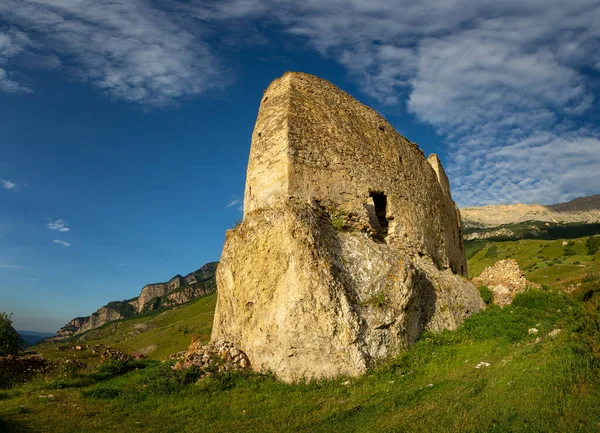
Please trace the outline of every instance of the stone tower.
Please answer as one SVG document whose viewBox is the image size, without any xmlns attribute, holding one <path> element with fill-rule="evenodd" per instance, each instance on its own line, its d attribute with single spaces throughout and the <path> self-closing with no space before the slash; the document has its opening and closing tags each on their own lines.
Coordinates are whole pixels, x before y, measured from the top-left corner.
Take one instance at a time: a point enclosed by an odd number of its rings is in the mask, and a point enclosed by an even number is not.
<svg viewBox="0 0 600 433">
<path fill-rule="evenodd" d="M 284 380 L 342 374 L 355 375 L 362 373 L 377 358 L 386 356 L 413 342 L 424 329 L 441 330 L 458 326 L 468 315 L 481 309 L 484 305 L 474 286 L 465 279 L 467 271 L 458 211 L 451 197 L 449 183 L 438 157 L 432 154 L 427 160 L 418 146 L 397 133 L 385 119 L 327 81 L 307 74 L 287 73 L 265 91 L 254 130 L 248 166 L 242 224 L 228 233 L 217 275 L 218 297 L 212 339 L 227 339 L 245 352 L 256 370 L 270 370 Z"/>
</svg>

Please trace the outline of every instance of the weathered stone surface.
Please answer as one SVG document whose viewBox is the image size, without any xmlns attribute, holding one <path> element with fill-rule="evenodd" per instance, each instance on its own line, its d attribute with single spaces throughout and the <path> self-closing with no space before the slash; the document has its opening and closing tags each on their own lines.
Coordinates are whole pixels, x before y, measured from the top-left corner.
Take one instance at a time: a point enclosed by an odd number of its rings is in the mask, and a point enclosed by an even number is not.
<svg viewBox="0 0 600 433">
<path fill-rule="evenodd" d="M 79 334 L 87 331 L 101 326 L 106 323 L 111 321 L 116 320 L 123 318 L 123 317 L 119 312 L 105 306 L 99 309 L 93 314 L 90 317 L 79 329 L 75 331 L 75 334 Z"/>
<path fill-rule="evenodd" d="M 525 274 L 521 270 L 516 260 L 512 259 L 500 260 L 492 266 L 485 269 L 479 277 L 473 278 L 473 283 L 477 286 L 486 286 L 493 292 L 494 302 L 498 305 L 502 306 L 510 304 L 517 293 L 524 291 L 528 287 L 540 288 L 540 285 L 529 281 L 525 278 Z"/>
<path fill-rule="evenodd" d="M 423 330 L 453 329 L 485 305 L 473 285 L 465 279 L 467 271 L 458 211 L 451 198 L 448 180 L 436 155 L 426 159 L 419 147 L 398 134 L 381 116 L 326 81 L 306 74 L 288 73 L 273 82 L 265 92 L 254 131 L 247 175 L 243 223 L 229 232 L 217 272 L 218 296 L 212 340 L 227 340 L 246 353 L 255 370 L 268 370 L 287 381 L 308 377 L 326 377 L 340 374 L 359 375 L 377 359 L 391 354 L 414 341 Z"/>
</svg>

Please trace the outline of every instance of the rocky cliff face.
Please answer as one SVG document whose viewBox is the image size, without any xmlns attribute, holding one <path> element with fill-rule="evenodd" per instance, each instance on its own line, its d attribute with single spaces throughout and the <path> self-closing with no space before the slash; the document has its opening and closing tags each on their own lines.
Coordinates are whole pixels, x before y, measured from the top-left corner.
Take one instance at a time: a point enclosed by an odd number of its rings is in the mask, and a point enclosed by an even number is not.
<svg viewBox="0 0 600 433">
<path fill-rule="evenodd" d="M 228 231 L 217 276 L 219 290 L 212 339 L 230 341 L 247 355 L 254 370 L 270 370 L 283 380 L 362 374 L 377 358 L 384 357 L 413 342 L 423 330 L 454 329 L 469 315 L 485 307 L 475 287 L 465 278 L 467 271 L 459 215 L 450 194 L 449 183 L 437 156 L 426 159 L 419 147 L 400 135 L 378 114 L 326 81 L 306 74 L 288 73 L 273 82 L 265 92 L 254 131 L 247 176 L 243 221 L 236 229 Z"/>
<path fill-rule="evenodd" d="M 188 302 L 198 297 L 216 291 L 216 285 L 215 274 L 218 262 L 211 262 L 184 277 L 177 275 L 167 282 L 145 285 L 138 297 L 128 300 L 111 302 L 99 309 L 90 316 L 76 318 L 57 331 L 56 336 L 50 340 L 62 340 L 88 331 L 99 327 L 111 321 L 134 317 L 145 312 L 163 308 L 167 308 Z"/>
<path fill-rule="evenodd" d="M 126 317 L 120 312 L 108 306 L 103 306 L 90 316 L 87 321 L 83 322 L 80 327 L 73 332 L 73 335 L 77 335 L 95 328 L 99 327 L 108 322 L 124 318 Z"/>
<path fill-rule="evenodd" d="M 58 330 L 55 336 L 50 340 L 58 340 L 67 338 L 71 336 L 87 322 L 90 318 L 90 315 L 85 317 L 80 317 L 72 319 L 68 324 Z"/>
</svg>

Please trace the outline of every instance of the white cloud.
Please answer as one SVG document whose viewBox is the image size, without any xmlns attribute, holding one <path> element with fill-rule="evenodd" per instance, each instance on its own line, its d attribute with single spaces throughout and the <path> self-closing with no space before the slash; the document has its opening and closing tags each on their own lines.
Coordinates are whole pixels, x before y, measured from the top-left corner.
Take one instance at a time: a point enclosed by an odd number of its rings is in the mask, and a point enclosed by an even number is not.
<svg viewBox="0 0 600 433">
<path fill-rule="evenodd" d="M 533 201 L 546 202 L 597 191 L 595 169 L 600 163 L 600 152 L 587 151 L 598 144 L 600 133 L 586 125 L 585 116 L 599 108 L 595 97 L 600 69 L 600 3 L 596 0 L 559 2 L 552 0 L 481 0 L 347 0 L 284 2 L 277 0 L 240 0 L 172 2 L 93 0 L 5 0 L 0 3 L 0 15 L 13 27 L 0 34 L 0 90 L 28 91 L 9 67 L 12 60 L 31 52 L 50 68 L 61 68 L 73 78 L 90 83 L 110 97 L 144 105 L 164 106 L 183 98 L 201 94 L 214 86 L 226 84 L 222 66 L 207 41 L 220 37 L 210 31 L 244 27 L 253 29 L 273 24 L 282 32 L 299 38 L 323 56 L 341 63 L 364 93 L 386 105 L 405 104 L 408 111 L 440 133 L 449 142 L 446 163 L 452 182 L 455 199 L 462 205 L 492 202 Z M 554 159 L 573 160 L 567 150 L 583 152 L 585 169 L 578 170 Z M 249 38 L 262 44 L 265 38 Z"/>
<path fill-rule="evenodd" d="M 143 0 L 116 1 L 110 0 L 3 0 L 0 4 L 0 13 L 3 19 L 27 32 L 26 36 L 31 50 L 40 54 L 39 61 L 52 68 L 62 67 L 72 78 L 89 83 L 110 97 L 144 105 L 163 106 L 172 104 L 179 99 L 200 94 L 211 88 L 223 85 L 227 80 L 218 61 L 205 41 L 206 32 L 200 24 L 192 25 L 184 16 L 155 8 L 151 3 Z M 0 83 L 4 82 L 6 86 L 19 86 L 15 80 L 2 80 L 2 73 L 7 71 L 0 70 Z M 10 56 L 19 54 L 13 49 Z"/>
<path fill-rule="evenodd" d="M 49 229 L 54 230 L 61 232 L 66 232 L 70 231 L 70 229 L 65 221 L 61 219 L 57 219 L 59 220 L 51 221 L 53 220 L 48 220 L 49 222 L 47 226 Z"/>
<path fill-rule="evenodd" d="M 585 127 L 584 115 L 598 109 L 594 96 L 600 69 L 600 3 L 596 0 L 557 2 L 550 0 L 508 1 L 432 0 L 396 1 L 347 0 L 287 2 L 272 0 L 231 0 L 217 3 L 196 3 L 197 16 L 202 19 L 237 20 L 243 17 L 258 19 L 267 15 L 278 20 L 285 32 L 304 38 L 316 51 L 344 65 L 364 93 L 389 106 L 406 102 L 406 109 L 423 122 L 431 125 L 448 140 L 447 168 L 452 180 L 455 199 L 462 205 L 521 201 L 546 203 L 598 192 L 598 167 L 600 163 L 600 133 Z"/>
<path fill-rule="evenodd" d="M 30 41 L 26 34 L 15 29 L 11 28 L 6 31 L 0 30 L 0 91 L 15 93 L 24 92 L 28 93 L 32 91 L 31 89 L 18 83 L 14 78 L 13 75 L 1 66 L 6 63 L 12 58 L 23 52 L 26 48 L 30 46 Z"/>
<path fill-rule="evenodd" d="M 4 263 L 0 262 L 0 269 L 21 269 L 22 267 L 23 266 L 8 264 L 10 263 Z"/>
<path fill-rule="evenodd" d="M 229 203 L 225 206 L 226 208 L 233 207 L 235 206 L 237 211 L 243 212 L 243 200 L 239 198 L 232 198 Z"/>
<path fill-rule="evenodd" d="M 33 278 L 28 278 L 14 277 L 15 280 L 28 281 L 34 282 L 38 280 Z"/>
<path fill-rule="evenodd" d="M 18 189 L 17 185 L 13 182 L 9 180 L 0 179 L 0 183 L 2 186 L 4 188 L 8 190 L 15 191 L 19 190 Z M 1 78 L 1 73 L 0 75 L 0 80 Z"/>
<path fill-rule="evenodd" d="M 54 242 L 53 243 L 59 244 L 65 247 L 70 247 L 71 245 L 70 243 L 60 240 L 56 239 L 52 241 Z"/>
</svg>

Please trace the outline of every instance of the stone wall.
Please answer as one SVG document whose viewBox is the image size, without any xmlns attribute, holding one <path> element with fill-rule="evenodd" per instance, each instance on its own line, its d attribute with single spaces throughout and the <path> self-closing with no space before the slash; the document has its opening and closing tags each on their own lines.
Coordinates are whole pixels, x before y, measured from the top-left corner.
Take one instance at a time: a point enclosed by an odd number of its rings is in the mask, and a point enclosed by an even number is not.
<svg viewBox="0 0 600 433">
<path fill-rule="evenodd" d="M 458 212 L 451 197 L 448 180 L 436 155 L 427 160 L 418 146 L 398 134 L 381 116 L 324 80 L 305 74 L 287 73 L 265 90 L 253 135 L 246 184 L 243 222 L 228 233 L 217 273 L 218 299 L 211 339 L 228 341 L 247 354 L 253 369 L 271 371 L 284 380 L 361 374 L 378 359 L 393 354 L 414 341 L 423 330 L 455 329 L 467 316 L 485 307 L 476 289 L 465 277 L 467 272 Z"/>
<path fill-rule="evenodd" d="M 448 181 L 439 161 L 435 155 L 428 161 L 418 146 L 396 132 L 392 126 L 372 109 L 361 104 L 329 82 L 307 74 L 288 73 L 273 82 L 265 92 L 254 131 L 248 167 L 244 207 L 245 215 L 257 209 L 272 206 L 279 201 L 292 197 L 307 202 L 314 199 L 356 214 L 366 223 L 370 223 L 369 212 L 373 207 L 372 193 L 384 193 L 387 200 L 386 217 L 389 221 L 387 242 L 412 254 L 422 253 L 432 256 L 434 260 L 462 275 L 467 276 L 467 267 L 461 239 L 459 217 L 451 197 Z"/>
</svg>

